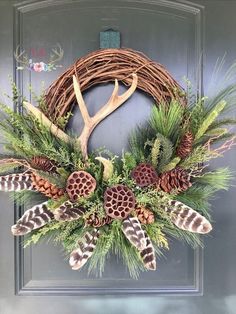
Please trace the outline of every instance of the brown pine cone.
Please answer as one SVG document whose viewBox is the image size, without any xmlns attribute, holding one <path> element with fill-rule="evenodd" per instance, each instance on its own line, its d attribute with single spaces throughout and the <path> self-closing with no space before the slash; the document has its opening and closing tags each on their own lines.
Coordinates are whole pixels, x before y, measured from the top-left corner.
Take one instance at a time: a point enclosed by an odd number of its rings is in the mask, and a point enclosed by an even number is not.
<svg viewBox="0 0 236 314">
<path fill-rule="evenodd" d="M 181 192 L 187 190 L 188 188 L 192 186 L 192 184 L 190 181 L 190 177 L 189 173 L 185 170 L 178 167 L 174 169 L 163 173 L 162 173 L 160 177 L 159 187 L 165 192 L 169 193 L 173 191 L 177 192 Z"/>
<path fill-rule="evenodd" d="M 101 218 L 100 219 L 96 213 L 95 214 L 91 214 L 86 221 L 86 224 L 92 227 L 98 228 L 99 227 L 103 226 L 107 224 L 109 224 L 114 220 L 111 217 L 107 216 Z"/>
<path fill-rule="evenodd" d="M 187 158 L 185 157 L 189 156 L 192 151 L 193 144 L 194 138 L 193 134 L 190 131 L 183 135 L 183 136 L 177 148 L 176 152 L 177 156 L 181 158 L 182 159 Z"/>
<path fill-rule="evenodd" d="M 51 173 L 56 173 L 57 167 L 55 162 L 51 160 L 46 157 L 40 156 L 34 156 L 31 160 L 30 162 L 31 166 L 35 169 L 40 170 Z"/>
<path fill-rule="evenodd" d="M 32 184 L 34 188 L 34 189 L 40 192 L 48 197 L 53 199 L 57 199 L 61 197 L 65 193 L 64 189 L 58 187 L 52 184 L 48 181 L 45 179 L 34 173 L 31 174 Z"/>
<path fill-rule="evenodd" d="M 142 224 L 149 224 L 154 223 L 154 215 L 152 211 L 142 206 L 140 206 L 136 208 L 135 209 L 137 216 L 137 217 Z"/>
</svg>

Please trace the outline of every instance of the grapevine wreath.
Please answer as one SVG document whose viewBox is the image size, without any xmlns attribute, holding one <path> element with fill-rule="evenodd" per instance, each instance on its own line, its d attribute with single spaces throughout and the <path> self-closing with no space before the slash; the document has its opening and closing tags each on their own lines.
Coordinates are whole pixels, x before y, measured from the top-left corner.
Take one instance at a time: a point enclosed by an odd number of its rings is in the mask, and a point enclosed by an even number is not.
<svg viewBox="0 0 236 314">
<path fill-rule="evenodd" d="M 188 98 L 185 92 L 171 76 L 164 67 L 138 52 L 128 49 L 105 49 L 91 53 L 80 59 L 59 77 L 37 101 L 38 105 L 34 106 L 22 98 L 13 84 L 13 100 L 18 103 L 17 110 L 12 110 L 8 106 L 1 104 L 2 117 L 0 125 L 6 141 L 6 155 L 1 155 L 0 168 L 0 189 L 7 192 L 14 191 L 14 197 L 17 201 L 26 204 L 36 198 L 41 202 L 26 210 L 21 218 L 11 228 L 13 235 L 18 236 L 29 234 L 25 241 L 25 245 L 35 244 L 42 238 L 49 235 L 58 243 L 62 243 L 69 255 L 69 263 L 73 270 L 79 270 L 86 262 L 89 272 L 95 270 L 102 275 L 106 258 L 110 252 L 122 257 L 132 276 L 136 278 L 140 270 L 156 270 L 156 255 L 162 255 L 162 249 L 169 249 L 169 237 L 175 237 L 194 246 L 202 244 L 199 234 L 206 234 L 212 230 L 209 208 L 209 200 L 217 190 L 228 188 L 232 173 L 226 168 L 207 170 L 208 163 L 212 158 L 220 157 L 234 145 L 235 136 L 225 126 L 235 123 L 235 119 L 220 117 L 232 104 L 232 88 L 224 89 L 213 99 L 197 99 Z M 148 121 L 129 135 L 130 149 L 118 157 L 104 149 L 88 152 L 87 148 L 90 135 L 99 123 L 123 104 L 132 96 L 137 87 L 152 97 L 155 103 Z M 110 100 L 93 116 L 89 115 L 82 93 L 91 86 L 116 81 Z M 78 105 L 84 122 L 83 130 L 78 138 L 65 132 L 65 127 L 72 113 L 73 107 Z M 118 81 L 128 86 L 123 95 L 118 95 Z"/>
</svg>

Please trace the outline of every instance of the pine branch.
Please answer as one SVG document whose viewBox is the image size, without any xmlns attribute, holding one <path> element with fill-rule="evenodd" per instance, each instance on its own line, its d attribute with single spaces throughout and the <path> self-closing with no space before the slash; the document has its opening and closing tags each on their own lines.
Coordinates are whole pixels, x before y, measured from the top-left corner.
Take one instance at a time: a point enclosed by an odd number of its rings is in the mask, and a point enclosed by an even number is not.
<svg viewBox="0 0 236 314">
<path fill-rule="evenodd" d="M 181 129 L 180 126 L 182 122 L 183 118 L 184 111 L 183 106 L 179 103 L 175 101 L 172 101 L 169 106 L 165 106 L 167 105 L 162 103 L 157 107 L 157 106 L 153 107 L 153 108 L 150 120 L 150 124 L 153 129 L 156 133 L 159 133 L 168 138 L 175 144 Z"/>
<path fill-rule="evenodd" d="M 203 121 L 198 130 L 196 134 L 195 135 L 195 141 L 201 138 L 205 133 L 208 129 L 211 124 L 212 124 L 222 111 L 225 107 L 226 106 L 226 102 L 224 101 L 220 101 L 222 102 L 217 103 L 214 107 L 209 113 Z"/>
</svg>

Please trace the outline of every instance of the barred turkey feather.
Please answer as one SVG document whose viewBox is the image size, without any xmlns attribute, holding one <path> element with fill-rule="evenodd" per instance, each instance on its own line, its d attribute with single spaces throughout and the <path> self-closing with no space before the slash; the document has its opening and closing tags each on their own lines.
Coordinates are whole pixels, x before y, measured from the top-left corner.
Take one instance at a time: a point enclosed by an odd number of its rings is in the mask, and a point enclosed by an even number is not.
<svg viewBox="0 0 236 314">
<path fill-rule="evenodd" d="M 29 172 L 23 172 L 25 173 L 13 174 L 2 176 L 0 176 L 0 191 L 10 192 L 11 191 L 31 190 L 34 190 L 34 188 L 32 184 L 31 175 L 31 173 Z"/>
<path fill-rule="evenodd" d="M 122 225 L 122 230 L 127 239 L 129 240 L 131 244 L 135 246 L 139 251 L 144 249 L 146 246 L 146 239 L 145 234 L 137 217 L 133 217 L 129 216 L 127 218 L 123 220 Z"/>
<path fill-rule="evenodd" d="M 165 207 L 166 212 L 170 214 L 171 221 L 179 228 L 190 232 L 204 234 L 208 233 L 212 230 L 212 226 L 210 222 L 203 216 L 199 213 L 188 206 L 179 201 L 173 200 L 169 201 L 169 205 Z"/>
<path fill-rule="evenodd" d="M 99 230 L 95 228 L 90 232 L 87 232 L 84 237 L 84 242 L 79 244 L 78 248 L 75 249 L 70 255 L 69 263 L 73 270 L 79 270 L 88 260 L 92 255 L 96 246 L 97 241 L 99 236 Z"/>
<path fill-rule="evenodd" d="M 151 241 L 149 237 L 145 231 L 146 242 L 146 246 L 144 249 L 140 251 L 140 255 L 142 259 L 144 266 L 149 270 L 156 270 L 156 262 L 155 251 Z"/>
<path fill-rule="evenodd" d="M 80 218 L 84 215 L 85 211 L 85 210 L 83 207 L 79 206 L 74 206 L 76 205 L 69 201 L 66 201 L 59 207 L 54 211 L 54 216 L 56 220 L 61 221 L 69 221 L 76 220 Z"/>
<path fill-rule="evenodd" d="M 53 213 L 49 210 L 47 206 L 47 202 L 44 202 L 44 203 L 34 206 L 26 211 L 25 212 L 22 217 L 18 220 L 16 224 L 12 226 L 11 230 L 13 234 L 13 235 L 18 236 L 24 235 L 30 232 L 35 229 L 37 229 L 43 226 L 52 220 L 54 217 Z"/>
</svg>

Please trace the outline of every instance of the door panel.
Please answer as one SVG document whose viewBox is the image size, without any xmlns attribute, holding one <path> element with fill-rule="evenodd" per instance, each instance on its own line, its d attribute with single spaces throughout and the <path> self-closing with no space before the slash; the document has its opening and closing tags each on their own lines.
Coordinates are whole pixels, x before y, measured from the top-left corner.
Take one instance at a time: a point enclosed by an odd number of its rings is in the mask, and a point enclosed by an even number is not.
<svg viewBox="0 0 236 314">
<path fill-rule="evenodd" d="M 128 313 L 203 314 L 234 314 L 236 309 L 235 246 L 235 191 L 233 187 L 228 193 L 219 193 L 218 198 L 212 205 L 215 222 L 215 228 L 212 234 L 205 242 L 204 259 L 201 251 L 193 251 L 188 247 L 173 241 L 165 259 L 159 260 L 159 267 L 155 275 L 146 273 L 137 281 L 129 279 L 124 266 L 115 260 L 108 262 L 104 279 L 99 279 L 92 276 L 87 278 L 85 272 L 72 272 L 60 248 L 46 243 L 23 251 L 22 246 L 22 239 L 14 241 L 10 233 L 10 227 L 23 209 L 14 209 L 6 194 L 1 194 L 0 229 L 0 280 L 0 313 L 9 314 L 16 313 L 79 313 L 83 314 L 98 313 Z M 48 54 L 55 43 L 60 43 L 65 51 L 65 56 L 61 63 L 64 68 L 43 75 L 24 71 L 16 73 L 17 82 L 26 97 L 31 97 L 26 85 L 30 83 L 37 94 L 40 90 L 41 80 L 47 86 L 63 71 L 79 57 L 89 52 L 99 48 L 99 32 L 111 28 L 120 30 L 122 38 L 122 46 L 142 51 L 151 58 L 165 65 L 181 85 L 183 76 L 187 76 L 192 82 L 201 87 L 201 77 L 204 76 L 204 90 L 209 86 L 209 79 L 217 58 L 228 52 L 224 69 L 235 59 L 236 1 L 218 0 L 203 1 L 197 0 L 193 3 L 182 1 L 153 0 L 77 1 L 68 0 L 46 1 L 8 1 L 2 0 L 0 4 L 0 90 L 11 91 L 6 76 L 13 71 L 13 50 L 19 44 L 28 51 L 32 48 L 45 48 Z M 95 131 L 90 144 L 90 148 L 105 145 L 118 154 L 127 144 L 127 133 L 147 117 L 153 101 L 138 91 L 129 102 L 100 125 Z M 91 112 L 95 112 L 110 94 L 112 83 L 107 86 L 96 87 L 84 94 Z M 75 106 L 74 118 L 68 126 L 79 133 L 81 126 L 80 116 Z M 233 170 L 235 167 L 235 149 L 228 153 L 226 161 Z M 155 294 L 124 297 L 129 292 L 147 294 Z M 202 282 L 204 286 L 204 296 L 188 297 L 185 295 L 202 294 Z M 160 297 L 165 294 L 181 294 L 182 296 Z M 205 59 L 204 67 L 200 66 L 202 52 Z M 103 136 L 109 127 L 109 136 Z M 77 296 L 90 293 L 94 296 Z M 220 165 L 223 161 L 216 161 L 216 166 Z M 52 294 L 62 297 L 46 297 Z M 22 296 L 15 297 L 15 291 Z M 113 296 L 97 295 L 105 293 Z M 132 122 L 127 118 L 132 115 Z M 205 28 L 203 21 L 205 16 Z"/>
</svg>

